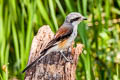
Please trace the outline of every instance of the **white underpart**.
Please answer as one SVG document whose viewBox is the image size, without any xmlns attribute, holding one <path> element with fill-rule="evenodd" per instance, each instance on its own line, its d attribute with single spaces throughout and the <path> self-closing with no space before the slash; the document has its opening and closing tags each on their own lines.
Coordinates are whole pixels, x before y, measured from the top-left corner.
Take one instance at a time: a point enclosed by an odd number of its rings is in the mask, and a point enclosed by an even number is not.
<svg viewBox="0 0 120 80">
<path fill-rule="evenodd" d="M 66 47 L 67 49 L 70 45 L 71 47 L 72 42 L 74 41 L 77 36 L 77 29 L 78 25 L 74 25 L 73 31 L 67 42 Z"/>
</svg>

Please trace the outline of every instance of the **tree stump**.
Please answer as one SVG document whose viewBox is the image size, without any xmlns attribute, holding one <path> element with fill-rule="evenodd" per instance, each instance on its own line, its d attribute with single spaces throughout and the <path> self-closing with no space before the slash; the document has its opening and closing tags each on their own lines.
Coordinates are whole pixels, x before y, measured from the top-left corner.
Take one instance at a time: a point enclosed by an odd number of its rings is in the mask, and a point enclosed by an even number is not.
<svg viewBox="0 0 120 80">
<path fill-rule="evenodd" d="M 25 76 L 25 80 L 75 80 L 76 68 L 79 56 L 82 51 L 82 44 L 78 44 L 76 48 L 73 48 L 72 46 L 74 45 L 71 45 L 72 48 L 72 53 L 68 52 L 68 51 L 67 49 L 64 53 L 67 58 L 73 60 L 73 64 L 69 62 L 67 62 L 61 54 L 57 52 L 54 52 L 49 54 L 40 61 L 34 66 L 33 66 L 28 70 L 26 72 Z M 29 57 L 28 64 L 29 64 L 34 61 L 37 57 L 41 55 L 40 52 L 44 49 L 48 42 L 52 39 L 54 35 L 49 26 L 45 25 L 46 26 L 41 27 L 39 30 L 37 34 L 34 38 L 32 42 L 32 44 Z"/>
</svg>

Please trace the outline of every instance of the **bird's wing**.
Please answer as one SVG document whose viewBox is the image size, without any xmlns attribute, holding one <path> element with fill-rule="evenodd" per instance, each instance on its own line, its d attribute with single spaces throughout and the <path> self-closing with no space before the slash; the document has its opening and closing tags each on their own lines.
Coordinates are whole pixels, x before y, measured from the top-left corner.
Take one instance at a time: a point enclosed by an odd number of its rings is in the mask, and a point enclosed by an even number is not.
<svg viewBox="0 0 120 80">
<path fill-rule="evenodd" d="M 58 32 L 56 33 L 55 38 L 57 39 L 61 38 L 62 39 L 68 36 L 72 33 L 73 29 L 71 27 L 61 26 L 63 27 L 59 28 Z"/>
<path fill-rule="evenodd" d="M 55 45 L 62 40 L 68 37 L 72 34 L 73 30 L 71 26 L 70 27 L 62 26 L 61 26 L 57 32 L 52 40 L 47 44 L 46 48 L 50 47 Z"/>
</svg>

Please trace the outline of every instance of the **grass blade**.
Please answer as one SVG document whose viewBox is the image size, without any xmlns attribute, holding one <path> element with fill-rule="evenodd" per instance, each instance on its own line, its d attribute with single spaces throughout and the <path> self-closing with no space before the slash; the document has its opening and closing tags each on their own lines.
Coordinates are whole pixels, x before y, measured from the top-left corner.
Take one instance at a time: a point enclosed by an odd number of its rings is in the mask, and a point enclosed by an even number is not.
<svg viewBox="0 0 120 80">
<path fill-rule="evenodd" d="M 54 31 L 55 33 L 55 30 L 50 20 L 49 19 L 49 18 L 45 9 L 41 0 L 37 0 L 37 5 L 42 17 L 43 17 L 43 18 L 50 26 L 53 32 Z"/>
<path fill-rule="evenodd" d="M 70 12 L 72 12 L 73 11 L 72 6 L 73 5 L 71 5 L 69 0 L 64 0 L 69 11 Z"/>
<path fill-rule="evenodd" d="M 79 4 L 81 4 L 80 0 L 77 0 L 77 7 L 79 12 L 82 13 L 81 5 Z"/>
<path fill-rule="evenodd" d="M 60 9 L 60 11 L 64 18 L 65 20 L 66 14 L 65 13 L 59 0 L 55 0 L 59 9 Z"/>
<path fill-rule="evenodd" d="M 15 27 L 15 25 L 13 21 L 12 24 L 12 32 L 14 44 L 15 51 L 16 59 L 17 63 L 21 62 L 18 60 L 20 60 L 19 57 L 19 47 L 17 34 Z M 19 67 L 19 64 L 16 66 Z"/>
<path fill-rule="evenodd" d="M 53 2 L 52 0 L 49 0 L 49 3 L 51 15 L 55 26 L 56 32 L 58 30 L 58 26 L 57 21 L 55 14 Z"/>
</svg>

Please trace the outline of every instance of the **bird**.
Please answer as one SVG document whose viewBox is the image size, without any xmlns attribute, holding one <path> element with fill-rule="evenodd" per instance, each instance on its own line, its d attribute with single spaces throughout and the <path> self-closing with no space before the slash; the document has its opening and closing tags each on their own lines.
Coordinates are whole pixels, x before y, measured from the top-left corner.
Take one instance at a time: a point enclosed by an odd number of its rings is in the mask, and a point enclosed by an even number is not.
<svg viewBox="0 0 120 80">
<path fill-rule="evenodd" d="M 42 59 L 47 55 L 53 52 L 60 52 L 61 54 L 65 59 L 67 61 L 71 62 L 71 60 L 70 60 L 64 55 L 63 51 L 71 46 L 72 42 L 74 41 L 77 36 L 77 32 L 78 24 L 84 20 L 86 20 L 88 19 L 79 13 L 77 12 L 72 12 L 70 13 L 66 16 L 66 17 L 64 22 L 58 30 L 53 38 L 47 45 L 40 53 L 41 54 L 38 58 L 28 65 L 27 66 L 22 72 L 23 73 L 29 69 L 38 62 Z"/>
</svg>

